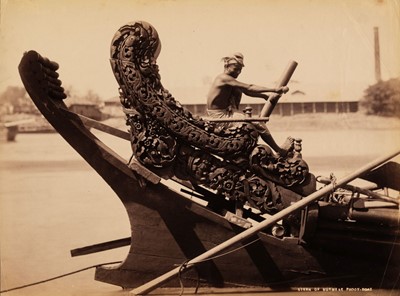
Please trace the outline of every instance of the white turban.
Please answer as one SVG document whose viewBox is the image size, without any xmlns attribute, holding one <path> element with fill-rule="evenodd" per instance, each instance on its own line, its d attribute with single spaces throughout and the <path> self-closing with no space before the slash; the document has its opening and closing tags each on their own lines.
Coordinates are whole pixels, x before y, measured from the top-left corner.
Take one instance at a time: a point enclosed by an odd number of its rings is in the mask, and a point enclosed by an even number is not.
<svg viewBox="0 0 400 296">
<path fill-rule="evenodd" d="M 243 54 L 239 53 L 235 53 L 230 56 L 224 57 L 221 59 L 224 61 L 225 65 L 235 64 L 239 64 L 243 67 L 244 67 L 244 63 L 243 61 L 244 59 Z"/>
</svg>

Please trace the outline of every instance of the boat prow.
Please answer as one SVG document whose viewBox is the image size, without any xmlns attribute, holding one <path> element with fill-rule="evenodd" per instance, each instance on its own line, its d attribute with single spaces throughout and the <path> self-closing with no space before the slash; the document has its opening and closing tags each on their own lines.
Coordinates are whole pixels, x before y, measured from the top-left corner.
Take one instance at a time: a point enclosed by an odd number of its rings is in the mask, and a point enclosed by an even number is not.
<svg viewBox="0 0 400 296">
<path fill-rule="evenodd" d="M 95 276 L 96 280 L 128 288 L 136 288 L 168 272 L 177 266 L 185 267 L 185 262 L 206 252 L 269 219 L 269 215 L 263 215 L 250 206 L 243 208 L 243 215 L 237 215 L 235 202 L 219 196 L 213 191 L 189 182 L 180 182 L 181 191 L 169 187 L 157 172 L 146 167 L 134 158 L 129 163 L 106 145 L 89 130 L 88 125 L 102 127 L 102 123 L 96 123 L 70 111 L 63 101 L 66 97 L 57 73 L 58 65 L 33 50 L 25 53 L 19 66 L 21 78 L 31 98 L 39 110 L 56 130 L 109 185 L 125 206 L 131 226 L 130 248 L 126 258 L 120 265 L 107 268 L 98 266 Z M 341 203 L 333 203 L 330 195 L 326 194 L 323 200 L 306 205 L 297 211 L 293 218 L 298 218 L 299 229 L 287 235 L 285 221 L 281 220 L 247 237 L 218 255 L 196 263 L 194 269 L 173 278 L 167 285 L 174 286 L 184 285 L 193 287 L 199 284 L 216 287 L 243 286 L 270 287 L 274 289 L 290 289 L 294 287 L 355 287 L 398 288 L 399 260 L 400 251 L 398 213 L 398 200 L 394 199 L 377 208 L 370 207 L 371 198 L 346 196 Z M 131 135 L 123 131 L 116 131 L 109 127 L 108 131 L 129 140 Z M 295 193 L 283 186 L 280 191 L 290 195 Z M 356 202 L 364 199 L 364 203 Z"/>
</svg>

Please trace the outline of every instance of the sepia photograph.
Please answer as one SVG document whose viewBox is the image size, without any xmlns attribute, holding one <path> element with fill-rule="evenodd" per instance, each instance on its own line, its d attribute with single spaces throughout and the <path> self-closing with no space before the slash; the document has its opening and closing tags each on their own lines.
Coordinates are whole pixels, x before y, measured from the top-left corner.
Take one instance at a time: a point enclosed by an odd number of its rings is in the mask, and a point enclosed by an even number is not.
<svg viewBox="0 0 400 296">
<path fill-rule="evenodd" d="M 0 0 L 0 294 L 10 296 L 226 295 L 400 295 L 400 0 L 117 0 Z"/>
</svg>

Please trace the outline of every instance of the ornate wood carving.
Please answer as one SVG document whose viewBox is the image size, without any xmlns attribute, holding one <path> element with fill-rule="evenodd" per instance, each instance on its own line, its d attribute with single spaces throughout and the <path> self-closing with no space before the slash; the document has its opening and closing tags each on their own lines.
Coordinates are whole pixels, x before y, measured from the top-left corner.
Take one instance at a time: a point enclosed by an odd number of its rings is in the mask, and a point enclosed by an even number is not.
<svg viewBox="0 0 400 296">
<path fill-rule="evenodd" d="M 188 180 L 198 185 L 203 185 L 230 199 L 246 201 L 263 212 L 276 212 L 284 206 L 280 192 L 274 189 L 274 183 L 287 187 L 300 186 L 308 176 L 308 168 L 300 154 L 293 149 L 286 158 L 275 156 L 268 146 L 257 145 L 258 133 L 252 123 L 238 123 L 233 127 L 221 129 L 217 124 L 194 116 L 178 103 L 162 85 L 158 67 L 156 61 L 161 48 L 160 40 L 156 31 L 151 25 L 145 22 L 132 22 L 120 28 L 112 40 L 110 64 L 120 88 L 121 103 L 127 114 L 127 123 L 130 127 L 132 148 L 135 157 L 143 164 L 166 177 L 173 175 L 183 180 Z"/>
</svg>

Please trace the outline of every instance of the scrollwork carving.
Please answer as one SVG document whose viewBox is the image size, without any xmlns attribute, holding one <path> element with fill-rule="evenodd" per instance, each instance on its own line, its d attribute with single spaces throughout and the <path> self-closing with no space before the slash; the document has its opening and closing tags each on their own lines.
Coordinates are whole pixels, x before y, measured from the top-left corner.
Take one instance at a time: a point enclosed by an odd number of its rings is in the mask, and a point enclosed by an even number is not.
<svg viewBox="0 0 400 296">
<path fill-rule="evenodd" d="M 249 159 L 252 170 L 268 179 L 272 180 L 282 185 L 289 187 L 302 184 L 305 180 L 309 171 L 308 166 L 304 160 L 289 153 L 289 157 L 281 157 L 274 155 L 269 147 L 264 145 L 259 145 L 251 152 Z"/>
<path fill-rule="evenodd" d="M 152 166 L 156 168 L 163 168 L 168 166 L 176 159 L 177 144 L 175 139 L 161 126 L 154 120 L 144 118 L 139 114 L 128 116 L 127 122 L 130 126 L 131 136 L 131 143 L 133 152 L 137 159 L 143 164 Z"/>
<path fill-rule="evenodd" d="M 282 208 L 282 203 L 279 194 L 271 195 L 270 182 L 261 178 L 250 172 L 220 159 L 189 146 L 184 146 L 180 148 L 178 160 L 174 169 L 175 175 L 184 180 L 188 180 L 197 184 L 206 186 L 211 189 L 215 190 L 219 194 L 232 200 L 239 200 L 243 202 L 249 202 L 253 207 L 258 209 L 263 212 L 276 212 Z"/>
<path fill-rule="evenodd" d="M 220 195 L 230 199 L 246 202 L 263 212 L 276 212 L 284 207 L 281 195 L 275 184 L 280 184 L 288 187 L 301 184 L 308 173 L 308 167 L 302 159 L 292 153 L 290 157 L 277 157 L 267 146 L 257 145 L 258 133 L 255 127 L 249 123 L 239 123 L 229 128 L 219 129 L 213 123 L 194 116 L 182 106 L 175 99 L 162 85 L 158 67 L 156 62 L 161 46 L 156 30 L 147 22 L 134 22 L 121 27 L 115 35 L 112 41 L 110 62 L 116 79 L 120 87 L 121 102 L 127 114 L 127 123 L 130 127 L 132 149 L 135 157 L 143 164 L 150 168 L 165 170 L 182 180 L 187 180 L 196 184 L 205 186 L 215 191 Z"/>
<path fill-rule="evenodd" d="M 233 158 L 242 153 L 250 153 L 257 143 L 258 133 L 252 125 L 244 123 L 232 130 L 225 130 L 218 134 L 214 133 L 215 127 L 210 123 L 193 116 L 179 104 L 175 100 L 168 91 L 164 89 L 161 83 L 158 67 L 155 62 L 161 46 L 156 31 L 152 26 L 144 22 L 135 22 L 122 27 L 113 38 L 111 49 L 111 64 L 122 93 L 125 98 L 123 107 L 136 109 L 139 113 L 149 115 L 182 141 L 221 156 Z"/>
</svg>

